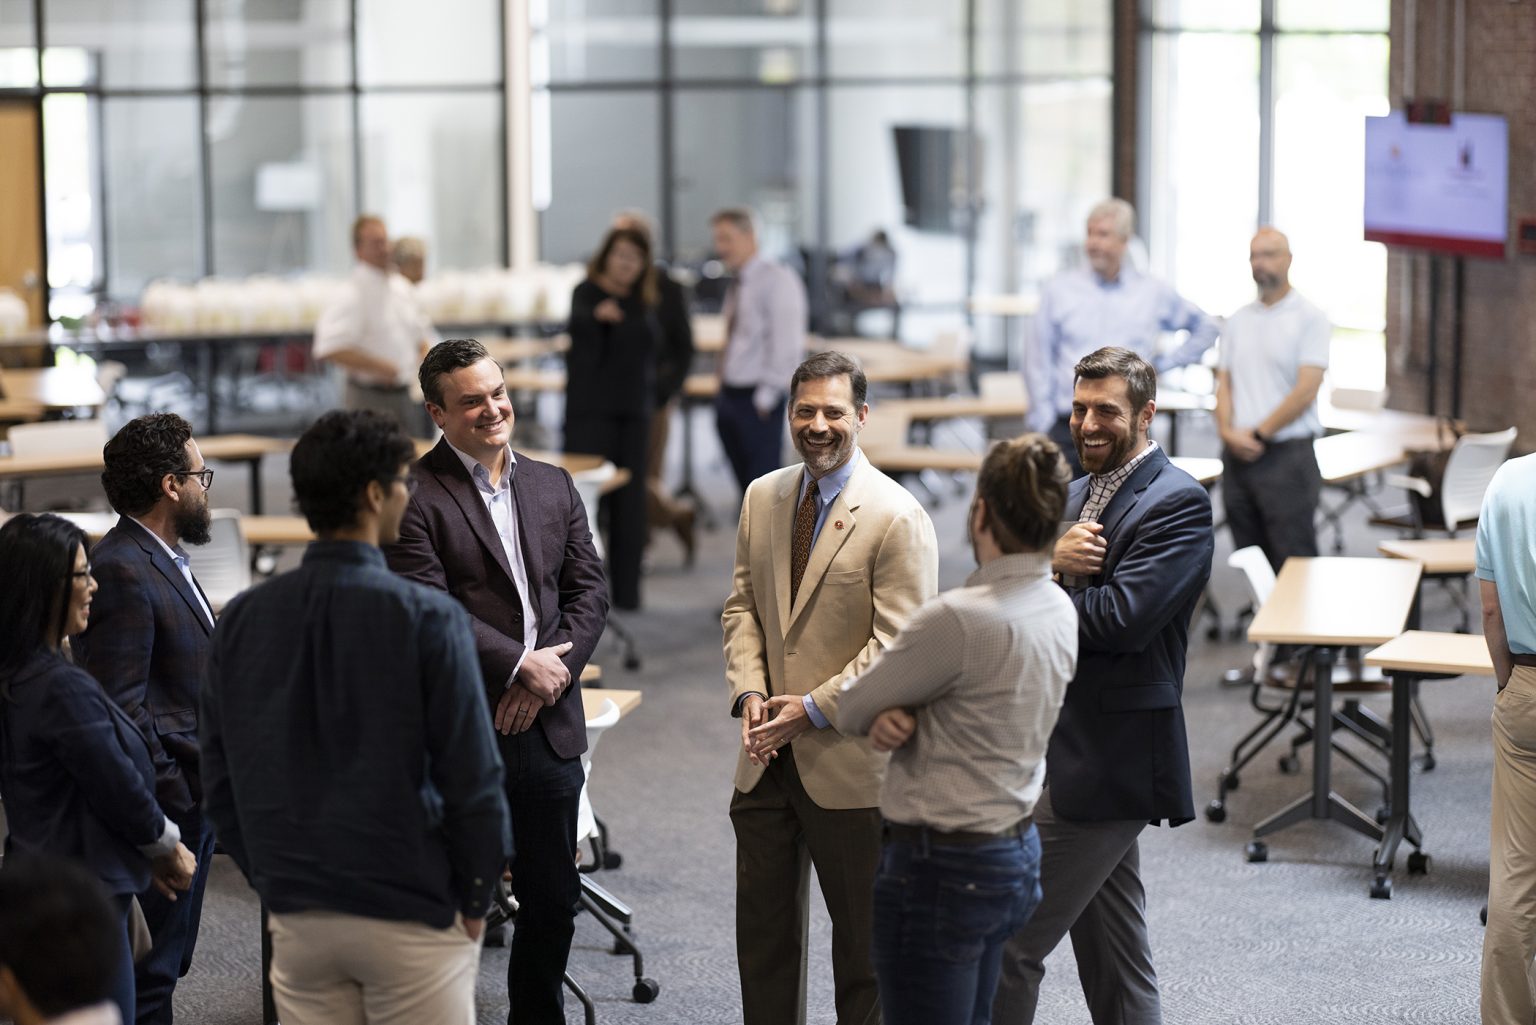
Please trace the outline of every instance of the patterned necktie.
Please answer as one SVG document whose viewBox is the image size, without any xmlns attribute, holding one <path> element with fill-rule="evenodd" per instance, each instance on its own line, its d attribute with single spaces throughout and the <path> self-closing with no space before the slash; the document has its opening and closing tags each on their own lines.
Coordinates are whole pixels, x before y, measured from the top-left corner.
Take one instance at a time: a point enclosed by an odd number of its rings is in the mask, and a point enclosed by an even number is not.
<svg viewBox="0 0 1536 1025">
<path fill-rule="evenodd" d="M 792 550 L 791 581 L 791 607 L 794 606 L 807 565 L 813 542 L 819 495 L 819 485 L 813 479 L 806 488 L 804 497 L 797 509 L 794 526 Z"/>
</svg>

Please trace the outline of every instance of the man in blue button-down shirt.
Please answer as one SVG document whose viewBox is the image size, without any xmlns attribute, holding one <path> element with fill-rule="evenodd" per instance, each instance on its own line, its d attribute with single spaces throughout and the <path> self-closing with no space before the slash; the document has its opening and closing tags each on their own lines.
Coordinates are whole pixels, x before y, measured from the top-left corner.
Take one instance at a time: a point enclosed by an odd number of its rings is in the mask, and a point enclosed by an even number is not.
<svg viewBox="0 0 1536 1025">
<path fill-rule="evenodd" d="M 284 1022 L 417 1021 L 472 1025 L 483 918 L 511 847 L 510 818 L 468 613 L 449 596 L 392 574 L 378 545 L 394 541 L 412 489 L 408 472 L 415 448 L 394 419 L 363 410 L 323 415 L 296 443 L 289 462 L 298 505 L 320 539 L 308 546 L 301 566 L 235 598 L 223 615 L 215 635 L 201 707 L 206 812 L 222 843 L 269 908 L 273 948 L 271 979 L 280 1017 Z"/>
<path fill-rule="evenodd" d="M 1061 272 L 1042 289 L 1033 335 L 1024 348 L 1024 375 L 1030 403 L 1027 427 L 1049 434 L 1067 456 L 1076 476 L 1084 472 L 1077 460 L 1070 430 L 1074 366 L 1084 357 L 1105 346 L 1129 349 L 1149 361 L 1158 372 L 1197 361 L 1217 341 L 1218 323 L 1166 283 L 1139 272 L 1128 264 L 1126 252 L 1134 226 L 1134 209 L 1127 201 L 1111 198 L 1097 204 L 1089 214 L 1084 249 L 1089 266 Z M 1162 332 L 1188 332 L 1186 339 L 1171 353 L 1159 354 L 1158 343 Z"/>
</svg>

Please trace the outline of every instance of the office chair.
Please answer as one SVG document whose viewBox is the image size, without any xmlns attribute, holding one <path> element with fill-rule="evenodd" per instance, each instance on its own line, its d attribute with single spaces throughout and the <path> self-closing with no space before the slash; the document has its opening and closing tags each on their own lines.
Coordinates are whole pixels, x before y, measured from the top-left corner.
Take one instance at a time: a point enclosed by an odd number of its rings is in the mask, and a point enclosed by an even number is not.
<svg viewBox="0 0 1536 1025">
<path fill-rule="evenodd" d="M 572 475 L 573 481 L 584 506 L 595 549 L 600 559 L 606 559 L 605 547 L 598 524 L 601 488 L 619 472 L 613 463 L 605 460 L 598 468 Z M 620 644 L 624 668 L 637 671 L 641 666 L 636 637 L 611 609 L 606 621 L 605 632 L 611 632 Z"/>
</svg>

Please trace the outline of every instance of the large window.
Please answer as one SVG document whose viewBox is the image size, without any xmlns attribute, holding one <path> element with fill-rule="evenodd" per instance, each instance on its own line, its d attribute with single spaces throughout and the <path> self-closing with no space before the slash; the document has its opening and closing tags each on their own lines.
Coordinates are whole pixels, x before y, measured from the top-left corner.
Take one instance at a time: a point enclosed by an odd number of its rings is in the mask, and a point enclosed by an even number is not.
<svg viewBox="0 0 1536 1025">
<path fill-rule="evenodd" d="M 1294 256 L 1292 283 L 1327 312 L 1336 328 L 1333 372 L 1365 387 L 1382 384 L 1386 280 L 1386 248 L 1361 240 L 1363 118 L 1388 112 L 1388 0 L 1145 0 L 1143 91 L 1146 109 L 1144 227 L 1153 268 L 1213 314 L 1228 314 L 1254 297 L 1246 259 L 1248 239 L 1258 225 L 1272 224 L 1289 235 Z"/>
<path fill-rule="evenodd" d="M 593 249 L 612 212 L 627 208 L 647 209 L 657 220 L 664 250 L 686 269 L 712 273 L 708 216 L 722 205 L 750 204 L 760 215 L 765 250 L 795 263 L 807 277 L 818 328 L 832 329 L 836 260 L 883 230 L 895 249 L 901 333 L 919 343 L 966 321 L 966 300 L 974 294 L 1029 291 L 1080 246 L 1083 216 L 1110 188 L 1111 3 L 1107 0 L 675 0 L 572 0 L 533 4 L 534 178 L 544 259 L 579 260 Z M 1001 323 L 983 317 L 975 323 L 981 355 L 1003 358 Z"/>
<path fill-rule="evenodd" d="M 80 315 L 101 299 L 133 302 L 152 279 L 345 271 L 352 260 L 347 226 L 363 210 L 383 215 L 394 233 L 424 237 L 432 267 L 497 265 L 506 259 L 505 67 L 501 0 L 437 0 L 427 18 L 411 0 L 150 0 L 129 4 L 106 0 L 0 0 L 0 97 L 36 98 L 42 109 L 50 316 Z"/>
</svg>

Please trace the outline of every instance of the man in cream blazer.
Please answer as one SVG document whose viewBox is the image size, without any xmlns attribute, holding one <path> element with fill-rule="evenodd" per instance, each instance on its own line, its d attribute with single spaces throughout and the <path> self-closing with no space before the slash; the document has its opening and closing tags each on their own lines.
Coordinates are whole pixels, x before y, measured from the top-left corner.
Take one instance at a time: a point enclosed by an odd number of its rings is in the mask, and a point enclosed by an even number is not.
<svg viewBox="0 0 1536 1025">
<path fill-rule="evenodd" d="M 870 464 L 855 443 L 868 414 L 865 374 L 845 355 L 825 352 L 803 362 L 792 377 L 788 413 L 793 441 L 804 462 L 761 476 L 747 488 L 740 519 L 732 593 L 721 616 L 732 714 L 744 720 L 730 812 L 737 839 L 737 942 L 745 1025 L 800 1025 L 805 1019 L 809 868 L 814 865 L 833 924 L 832 958 L 838 1025 L 878 1025 L 880 1014 L 870 950 L 873 882 L 882 841 L 878 804 L 885 761 L 865 740 L 838 731 L 838 698 L 843 681 L 863 671 L 937 588 L 937 544 L 931 520 L 910 493 Z"/>
</svg>

